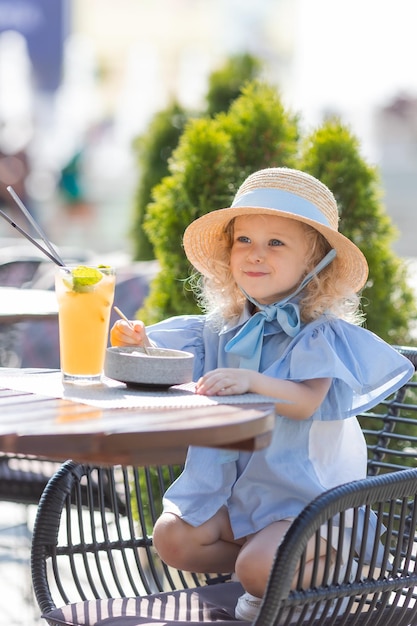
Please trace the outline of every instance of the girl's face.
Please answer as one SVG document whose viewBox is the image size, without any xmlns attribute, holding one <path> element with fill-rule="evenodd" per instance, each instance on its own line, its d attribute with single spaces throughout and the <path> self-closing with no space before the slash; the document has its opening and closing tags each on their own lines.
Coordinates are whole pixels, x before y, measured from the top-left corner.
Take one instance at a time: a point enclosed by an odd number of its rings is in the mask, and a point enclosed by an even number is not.
<svg viewBox="0 0 417 626">
<path fill-rule="evenodd" d="M 252 215 L 235 218 L 234 224 L 230 263 L 232 275 L 237 284 L 253 298 L 262 304 L 271 304 L 280 300 L 294 291 L 308 271 L 306 259 L 308 255 L 308 241 L 303 225 L 297 221 L 285 218 L 266 215 Z"/>
</svg>

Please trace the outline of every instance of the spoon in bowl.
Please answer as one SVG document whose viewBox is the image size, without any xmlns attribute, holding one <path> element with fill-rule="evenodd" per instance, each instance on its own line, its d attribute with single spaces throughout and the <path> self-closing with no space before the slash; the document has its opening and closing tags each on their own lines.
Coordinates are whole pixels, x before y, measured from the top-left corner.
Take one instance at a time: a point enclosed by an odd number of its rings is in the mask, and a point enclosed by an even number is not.
<svg viewBox="0 0 417 626">
<path fill-rule="evenodd" d="M 134 326 L 132 323 L 122 311 L 116 306 L 113 307 L 115 311 L 123 320 L 127 322 L 128 326 L 133 330 L 134 330 Z M 142 347 L 147 355 L 150 355 L 150 351 L 148 350 L 147 346 L 143 345 Z"/>
</svg>

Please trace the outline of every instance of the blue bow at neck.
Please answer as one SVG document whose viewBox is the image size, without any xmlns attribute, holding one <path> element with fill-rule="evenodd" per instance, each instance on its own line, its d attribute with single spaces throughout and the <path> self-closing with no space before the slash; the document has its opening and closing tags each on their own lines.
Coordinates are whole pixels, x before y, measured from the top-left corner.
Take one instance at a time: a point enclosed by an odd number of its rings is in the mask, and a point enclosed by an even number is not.
<svg viewBox="0 0 417 626">
<path fill-rule="evenodd" d="M 290 301 L 303 290 L 310 281 L 335 258 L 336 252 L 332 249 L 302 281 L 295 291 L 281 301 L 268 305 L 262 305 L 242 290 L 248 300 L 254 304 L 259 310 L 248 320 L 231 340 L 225 345 L 225 351 L 240 356 L 240 367 L 258 371 L 262 352 L 265 322 L 277 321 L 282 330 L 290 337 L 294 337 L 299 333 L 301 326 L 300 312 L 298 304 Z"/>
</svg>

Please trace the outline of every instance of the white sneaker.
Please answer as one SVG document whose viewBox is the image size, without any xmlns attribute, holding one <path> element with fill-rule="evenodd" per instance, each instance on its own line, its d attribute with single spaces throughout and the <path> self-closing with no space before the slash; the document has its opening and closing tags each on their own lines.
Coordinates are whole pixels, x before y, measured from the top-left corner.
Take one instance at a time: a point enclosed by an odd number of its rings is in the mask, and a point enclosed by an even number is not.
<svg viewBox="0 0 417 626">
<path fill-rule="evenodd" d="M 262 598 L 254 596 L 247 592 L 246 592 L 241 596 L 239 597 L 235 608 L 235 617 L 241 620 L 250 622 L 254 621 L 257 616 L 259 612 L 262 601 Z"/>
<path fill-rule="evenodd" d="M 256 597 L 246 591 L 242 596 L 239 597 L 235 608 L 235 617 L 241 620 L 250 622 L 254 621 L 258 614 L 262 603 L 262 598 Z M 296 622 L 301 615 L 302 609 L 297 607 L 295 609 L 290 623 Z M 357 562 L 353 560 L 351 573 L 349 579 L 352 583 L 355 578 L 357 569 Z M 349 598 L 344 598 L 338 611 L 338 615 L 342 615 L 344 612 L 349 601 Z M 345 573 L 345 567 L 342 567 L 339 576 L 340 583 L 343 581 Z M 313 609 L 309 608 L 306 613 L 304 619 L 308 619 L 311 616 Z M 319 619 L 321 614 L 324 611 L 322 606 L 317 613 L 316 619 Z M 333 604 L 336 604 L 337 600 L 333 600 Z"/>
</svg>

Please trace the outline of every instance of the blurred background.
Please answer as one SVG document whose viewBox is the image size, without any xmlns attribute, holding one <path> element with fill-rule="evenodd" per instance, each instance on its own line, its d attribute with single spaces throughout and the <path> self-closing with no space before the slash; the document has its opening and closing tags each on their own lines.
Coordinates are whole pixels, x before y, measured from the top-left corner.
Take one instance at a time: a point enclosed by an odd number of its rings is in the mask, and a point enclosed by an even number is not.
<svg viewBox="0 0 417 626">
<path fill-rule="evenodd" d="M 128 317 L 134 317 L 148 292 L 149 283 L 157 272 L 157 263 L 135 250 L 132 235 L 141 166 L 135 142 L 146 134 L 155 115 L 175 102 L 188 111 L 199 113 L 205 108 L 209 77 L 235 55 L 251 55 L 262 63 L 264 79 L 279 90 L 284 105 L 299 116 L 301 129 L 307 133 L 336 113 L 358 138 L 362 156 L 380 172 L 382 201 L 398 232 L 393 251 L 408 263 L 411 285 L 417 294 L 417 258 L 415 238 L 415 220 L 417 193 L 417 75 L 413 66 L 417 53 L 417 40 L 413 28 L 413 0 L 353 0 L 147 0 L 0 0 L 0 207 L 25 229 L 29 228 L 6 189 L 11 184 L 54 243 L 59 246 L 64 260 L 105 262 L 117 266 L 116 301 Z M 0 330 L 0 365 L 59 367 L 57 321 L 3 325 Z M 53 265 L 5 221 L 0 219 L 0 285 L 53 289 Z"/>
<path fill-rule="evenodd" d="M 400 231 L 395 251 L 403 257 L 416 257 L 414 227 L 415 202 L 417 195 L 417 77 L 414 67 L 417 49 L 412 17 L 413 0 L 339 0 L 116 0 L 0 0 L 0 202 L 10 214 L 15 210 L 5 187 L 11 184 L 57 244 L 92 248 L 104 256 L 118 250 L 130 254 L 129 230 L 135 189 L 140 176 L 131 143 L 145 131 L 152 116 L 174 98 L 188 109 L 200 108 L 207 89 L 207 77 L 232 54 L 247 52 L 263 60 L 267 81 L 278 86 L 288 107 L 299 114 L 306 128 L 316 125 L 329 113 L 338 113 L 359 138 L 363 155 L 381 169 L 385 207 Z M 5 222 L 0 224 L 0 237 L 16 237 L 14 230 Z"/>
</svg>

